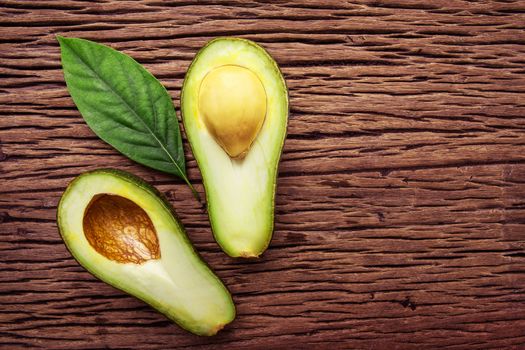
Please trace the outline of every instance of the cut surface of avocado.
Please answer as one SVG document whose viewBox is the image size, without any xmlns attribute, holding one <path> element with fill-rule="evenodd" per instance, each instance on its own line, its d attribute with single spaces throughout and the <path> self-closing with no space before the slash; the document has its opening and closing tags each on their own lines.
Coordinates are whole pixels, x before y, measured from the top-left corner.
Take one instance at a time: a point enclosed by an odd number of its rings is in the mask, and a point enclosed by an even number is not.
<svg viewBox="0 0 525 350">
<path fill-rule="evenodd" d="M 212 230 L 217 241 L 223 250 L 232 257 L 257 257 L 266 249 L 272 237 L 274 217 L 274 202 L 278 165 L 286 133 L 288 114 L 288 93 L 284 79 L 276 63 L 263 48 L 251 41 L 238 38 L 218 38 L 211 41 L 197 54 L 187 72 L 181 94 L 181 111 L 186 133 L 202 174 L 207 196 L 208 209 Z"/>
<path fill-rule="evenodd" d="M 235 309 L 230 293 L 219 279 L 201 259 L 192 246 L 169 203 L 152 187 L 139 178 L 127 173 L 112 169 L 102 169 L 82 174 L 71 182 L 61 198 L 57 213 L 58 227 L 65 244 L 78 262 L 99 279 L 146 302 L 188 331 L 200 335 L 213 335 L 235 318 Z"/>
</svg>

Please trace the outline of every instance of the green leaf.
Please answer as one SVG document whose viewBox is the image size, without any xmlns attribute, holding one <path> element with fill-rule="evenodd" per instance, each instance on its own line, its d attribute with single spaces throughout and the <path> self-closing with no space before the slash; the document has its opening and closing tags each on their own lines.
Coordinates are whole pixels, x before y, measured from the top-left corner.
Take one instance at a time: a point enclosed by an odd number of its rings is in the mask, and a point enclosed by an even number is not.
<svg viewBox="0 0 525 350">
<path fill-rule="evenodd" d="M 83 39 L 58 37 L 61 49 L 61 57 L 65 80 L 69 91 L 78 109 L 89 126 L 100 138 L 131 159 L 139 163 L 161 171 L 175 175 L 183 179 L 190 187 L 197 199 L 198 194 L 188 180 L 185 167 L 185 162 L 179 125 L 171 98 L 162 84 L 141 65 L 132 58 L 107 46 Z"/>
</svg>

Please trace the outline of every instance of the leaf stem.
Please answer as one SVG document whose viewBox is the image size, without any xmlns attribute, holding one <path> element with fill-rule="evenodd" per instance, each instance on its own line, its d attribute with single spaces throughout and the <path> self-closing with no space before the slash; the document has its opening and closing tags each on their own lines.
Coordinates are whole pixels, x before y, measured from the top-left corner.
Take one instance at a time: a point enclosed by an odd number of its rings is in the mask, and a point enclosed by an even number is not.
<svg viewBox="0 0 525 350">
<path fill-rule="evenodd" d="M 200 195 L 194 187 L 186 176 L 183 176 L 183 178 L 186 183 L 190 188 L 195 199 L 200 203 L 203 208 L 205 207 L 205 201 L 204 203 Z"/>
</svg>

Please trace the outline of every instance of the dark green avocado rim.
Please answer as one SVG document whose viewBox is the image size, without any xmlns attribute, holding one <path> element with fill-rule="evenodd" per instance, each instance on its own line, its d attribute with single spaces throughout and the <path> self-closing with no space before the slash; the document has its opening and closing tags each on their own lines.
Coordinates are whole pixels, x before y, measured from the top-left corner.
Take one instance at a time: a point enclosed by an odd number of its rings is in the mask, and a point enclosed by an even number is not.
<svg viewBox="0 0 525 350">
<path fill-rule="evenodd" d="M 273 182 L 272 207 L 271 224 L 272 232 L 268 239 L 266 244 L 262 250 L 255 256 L 250 258 L 257 258 L 266 251 L 273 237 L 275 209 L 275 198 L 277 187 L 278 169 L 282 156 L 284 144 L 287 137 L 289 113 L 289 91 L 282 73 L 278 65 L 271 55 L 260 45 L 250 40 L 236 37 L 218 37 L 206 43 L 196 54 L 187 70 L 181 90 L 180 101 L 181 106 L 180 111 L 184 127 L 184 131 L 189 141 L 188 135 L 186 131 L 187 127 L 184 116 L 184 110 L 183 105 L 185 100 L 184 95 L 187 80 L 195 63 L 203 52 L 210 46 L 216 42 L 221 41 L 238 41 L 250 45 L 267 57 L 272 64 L 283 86 L 285 94 L 287 109 L 287 114 L 284 133 L 279 149 L 279 157 L 276 163 L 275 170 L 275 176 Z M 243 256 L 234 256 L 228 251 L 215 234 L 213 221 L 210 217 L 210 223 L 215 240 L 220 245 L 221 249 L 231 257 L 238 258 Z M 203 176 L 203 182 L 206 194 L 206 201 L 208 216 L 210 212 L 210 208 L 208 192 L 208 186 Z M 202 174 L 203 171 L 197 157 L 194 157 Z M 191 142 L 189 142 L 193 154 L 195 154 L 193 146 Z"/>
<path fill-rule="evenodd" d="M 222 327 L 218 328 L 215 333 L 206 334 L 202 333 L 196 333 L 187 326 L 181 321 L 171 317 L 160 310 L 151 304 L 140 295 L 132 295 L 124 290 L 117 281 L 106 281 L 88 266 L 86 266 L 79 261 L 62 233 L 62 225 L 60 217 L 60 210 L 63 201 L 73 190 L 75 183 L 82 178 L 100 174 L 104 174 L 117 177 L 148 192 L 160 200 L 161 204 L 167 209 L 172 216 L 177 226 L 182 233 L 183 239 L 189 246 L 193 252 L 210 271 L 215 278 L 225 289 L 231 302 L 233 314 L 230 323 L 234 321 L 236 317 L 236 309 L 231 292 L 206 261 L 202 257 L 194 247 L 189 238 L 174 209 L 165 196 L 154 187 L 141 178 L 137 176 L 122 170 L 111 168 L 103 168 L 85 172 L 79 175 L 70 182 L 62 195 L 57 207 L 56 217 L 57 217 L 58 230 L 67 249 L 77 262 L 81 266 L 98 279 L 104 283 L 108 284 L 117 289 L 125 293 L 141 300 L 185 330 L 193 334 L 201 336 L 214 336 Z"/>
</svg>

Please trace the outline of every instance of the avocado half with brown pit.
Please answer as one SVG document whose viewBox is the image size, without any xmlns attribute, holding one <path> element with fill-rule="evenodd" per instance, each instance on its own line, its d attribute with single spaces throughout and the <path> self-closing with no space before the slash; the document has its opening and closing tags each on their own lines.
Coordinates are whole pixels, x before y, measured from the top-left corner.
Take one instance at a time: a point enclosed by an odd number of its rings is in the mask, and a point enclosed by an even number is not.
<svg viewBox="0 0 525 350">
<path fill-rule="evenodd" d="M 207 196 L 209 217 L 215 238 L 225 252 L 233 257 L 257 257 L 266 249 L 272 237 L 274 216 L 274 202 L 278 165 L 286 133 L 288 114 L 288 93 L 284 79 L 276 63 L 262 47 L 249 40 L 234 38 L 218 38 L 210 42 L 197 54 L 187 72 L 181 94 L 181 110 L 186 133 L 202 174 Z"/>
<path fill-rule="evenodd" d="M 105 169 L 84 173 L 71 182 L 60 201 L 57 214 L 59 230 L 66 245 L 78 262 L 99 279 L 144 301 L 190 332 L 200 335 L 213 335 L 235 318 L 235 309 L 230 293 L 219 279 L 196 253 L 170 205 L 156 190 L 142 180 L 128 173 L 111 169 Z"/>
</svg>

